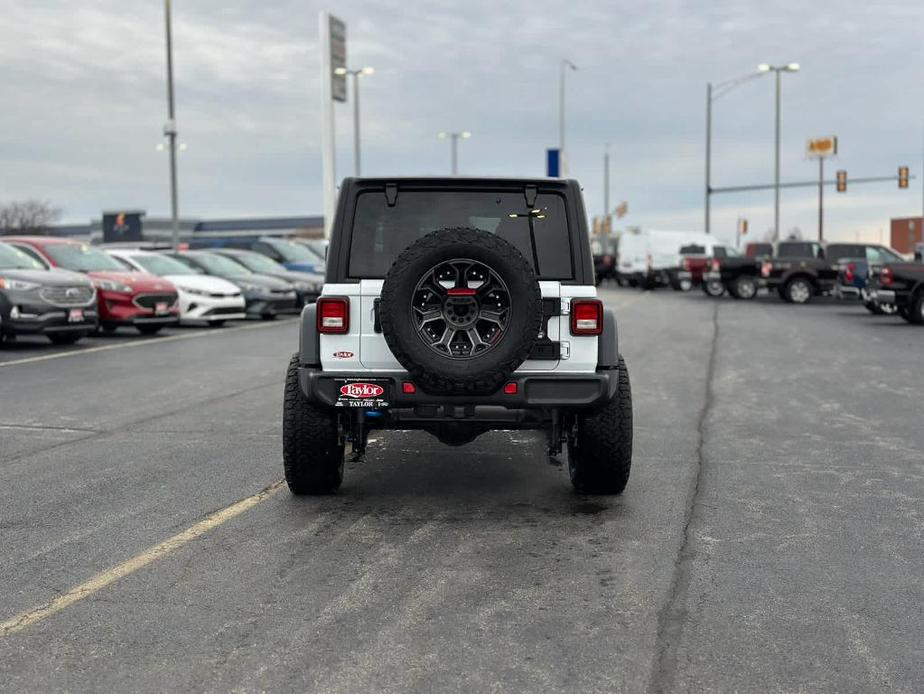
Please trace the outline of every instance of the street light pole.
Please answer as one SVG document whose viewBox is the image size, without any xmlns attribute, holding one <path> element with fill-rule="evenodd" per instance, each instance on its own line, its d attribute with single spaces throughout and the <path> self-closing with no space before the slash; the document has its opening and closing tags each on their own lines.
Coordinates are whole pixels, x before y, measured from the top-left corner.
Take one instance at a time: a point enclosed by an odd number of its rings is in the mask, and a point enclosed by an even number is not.
<svg viewBox="0 0 924 694">
<path fill-rule="evenodd" d="M 334 74 L 343 76 L 348 75 L 353 78 L 353 107 L 354 122 L 353 126 L 354 134 L 354 169 L 356 178 L 361 176 L 360 116 L 359 93 L 359 81 L 360 77 L 374 74 L 374 68 L 368 66 L 353 70 L 343 67 L 339 67 L 334 70 Z"/>
<path fill-rule="evenodd" d="M 563 178 L 567 172 L 567 162 L 565 152 L 565 97 L 566 67 L 574 71 L 578 69 L 569 59 L 563 59 L 560 64 L 559 107 L 559 146 L 560 174 Z"/>
<path fill-rule="evenodd" d="M 775 147 L 774 170 L 774 241 L 779 240 L 780 202 L 780 158 L 781 136 L 781 73 L 786 72 L 797 72 L 800 68 L 799 63 L 790 63 L 785 65 L 777 66 L 762 64 L 757 68 L 761 72 L 775 71 Z"/>
<path fill-rule="evenodd" d="M 712 108 L 712 83 L 708 81 L 707 86 L 706 121 L 705 184 L 705 221 L 704 225 L 706 234 L 711 233 L 710 205 L 711 201 L 711 166 Z"/>
<path fill-rule="evenodd" d="M 774 240 L 779 240 L 779 218 L 780 190 L 779 186 L 780 180 L 780 144 L 781 106 L 781 70 L 775 70 L 775 148 L 774 173 Z"/>
<path fill-rule="evenodd" d="M 606 218 L 610 213 L 610 202 L 609 198 L 610 188 L 609 180 L 610 174 L 609 144 L 607 143 L 605 148 L 604 159 L 604 171 L 603 184 L 604 188 L 603 192 L 604 204 L 604 224 Z"/>
<path fill-rule="evenodd" d="M 763 75 L 765 71 L 760 65 L 757 72 L 753 72 L 715 84 L 707 82 L 706 99 L 706 135 L 705 164 L 704 227 L 707 234 L 711 233 L 711 151 L 712 129 L 712 103 L 720 97 L 744 83 Z"/>
<path fill-rule="evenodd" d="M 454 177 L 458 172 L 458 143 L 459 139 L 467 139 L 471 137 L 471 133 L 468 131 L 460 131 L 458 132 L 441 132 L 437 135 L 439 139 L 450 139 L 451 149 L 451 173 Z"/>
<path fill-rule="evenodd" d="M 178 202 L 177 167 L 177 131 L 175 119 L 175 107 L 173 75 L 171 10 L 171 0 L 165 0 L 165 20 L 166 42 L 168 114 L 168 120 L 164 127 L 164 135 L 168 136 L 170 155 L 170 180 L 171 202 L 172 239 L 173 250 L 177 250 L 179 245 Z"/>
</svg>

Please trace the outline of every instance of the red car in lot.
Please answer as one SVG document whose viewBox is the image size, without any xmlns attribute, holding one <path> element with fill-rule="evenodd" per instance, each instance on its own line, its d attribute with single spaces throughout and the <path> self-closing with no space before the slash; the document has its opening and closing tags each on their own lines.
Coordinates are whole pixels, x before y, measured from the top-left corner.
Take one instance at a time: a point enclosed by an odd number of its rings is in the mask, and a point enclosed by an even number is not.
<svg viewBox="0 0 924 694">
<path fill-rule="evenodd" d="M 67 239 L 38 236 L 7 236 L 4 241 L 18 248 L 46 265 L 84 273 L 90 277 L 97 290 L 99 323 L 104 331 L 110 332 L 121 326 L 132 326 L 143 334 L 154 334 L 165 326 L 178 323 L 179 319 L 178 292 L 171 283 L 159 277 L 143 273 L 128 271 L 115 259 L 98 249 L 83 243 Z"/>
</svg>

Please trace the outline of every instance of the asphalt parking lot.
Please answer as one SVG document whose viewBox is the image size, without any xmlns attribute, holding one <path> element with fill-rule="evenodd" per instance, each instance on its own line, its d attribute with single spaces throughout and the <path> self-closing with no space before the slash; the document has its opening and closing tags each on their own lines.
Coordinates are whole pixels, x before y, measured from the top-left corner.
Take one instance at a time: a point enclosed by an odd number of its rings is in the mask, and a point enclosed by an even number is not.
<svg viewBox="0 0 924 694">
<path fill-rule="evenodd" d="M 366 462 L 349 464 L 341 493 L 324 498 L 294 498 L 281 486 L 280 399 L 286 363 L 296 344 L 296 321 L 242 324 L 213 331 L 175 329 L 155 338 L 99 338 L 63 350 L 35 341 L 0 346 L 0 687 L 7 691 L 549 691 L 919 691 L 924 672 L 920 650 L 924 580 L 924 426 L 924 333 L 897 318 L 869 316 L 861 307 L 824 301 L 797 308 L 766 297 L 746 304 L 691 294 L 606 289 L 602 296 L 618 311 L 621 345 L 634 383 L 636 452 L 629 487 L 619 498 L 574 495 L 565 469 L 546 460 L 542 441 L 525 433 L 492 433 L 465 447 L 447 448 L 423 433 L 373 436 Z"/>
</svg>

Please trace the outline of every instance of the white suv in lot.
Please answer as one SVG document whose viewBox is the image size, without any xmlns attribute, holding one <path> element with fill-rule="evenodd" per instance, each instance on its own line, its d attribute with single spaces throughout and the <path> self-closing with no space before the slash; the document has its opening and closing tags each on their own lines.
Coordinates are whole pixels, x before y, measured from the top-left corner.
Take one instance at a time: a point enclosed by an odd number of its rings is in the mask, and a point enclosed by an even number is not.
<svg viewBox="0 0 924 694">
<path fill-rule="evenodd" d="M 299 351 L 291 359 L 286 380 L 283 429 L 285 475 L 293 493 L 331 493 L 342 484 L 345 444 L 361 457 L 370 430 L 425 430 L 448 445 L 464 445 L 489 430 L 530 429 L 545 431 L 552 456 L 567 446 L 570 475 L 576 490 L 589 493 L 620 493 L 628 481 L 632 451 L 632 407 L 628 371 L 618 351 L 615 315 L 596 297 L 593 264 L 580 186 L 574 180 L 444 179 L 346 179 L 343 184 L 328 254 L 326 282 L 318 302 L 302 310 Z"/>
<path fill-rule="evenodd" d="M 156 252 L 132 249 L 110 248 L 105 251 L 130 270 L 144 272 L 162 277 L 172 283 L 178 290 L 181 323 L 206 323 L 217 326 L 228 320 L 242 320 L 246 318 L 244 298 L 239 287 L 229 281 L 213 276 L 205 275 L 170 257 Z"/>
</svg>

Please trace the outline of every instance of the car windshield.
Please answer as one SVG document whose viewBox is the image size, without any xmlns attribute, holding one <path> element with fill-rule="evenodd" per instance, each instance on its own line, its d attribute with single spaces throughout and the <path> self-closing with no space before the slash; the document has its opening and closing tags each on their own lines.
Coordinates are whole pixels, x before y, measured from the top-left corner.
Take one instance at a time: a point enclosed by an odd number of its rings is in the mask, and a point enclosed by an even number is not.
<svg viewBox="0 0 924 694">
<path fill-rule="evenodd" d="M 159 276 L 176 275 L 196 275 L 196 271 L 183 263 L 171 257 L 159 255 L 135 255 L 130 258 L 148 273 Z"/>
<path fill-rule="evenodd" d="M 259 253 L 245 253 L 229 256 L 231 260 L 242 265 L 251 271 L 270 274 L 285 272 L 285 267 L 272 259 Z"/>
<path fill-rule="evenodd" d="M 0 269 L 10 270 L 15 269 L 23 269 L 32 270 L 36 269 L 43 270 L 45 269 L 42 264 L 25 253 L 14 247 L 0 242 Z"/>
<path fill-rule="evenodd" d="M 217 275 L 244 275 L 251 274 L 250 270 L 242 265 L 230 259 L 217 254 L 209 253 L 199 253 L 192 257 L 198 263 L 210 274 Z"/>
<path fill-rule="evenodd" d="M 84 272 L 101 271 L 109 271 L 124 272 L 125 268 L 116 260 L 100 250 L 84 244 L 58 243 L 52 243 L 45 246 L 44 250 L 54 261 L 59 266 L 74 271 Z"/>
<path fill-rule="evenodd" d="M 321 260 L 325 260 L 326 257 L 328 241 L 321 239 L 309 239 L 307 240 L 302 240 L 298 242 L 305 246 Z"/>
<path fill-rule="evenodd" d="M 303 244 L 285 240 L 274 240 L 266 242 L 270 245 L 279 253 L 286 262 L 299 262 L 301 261 L 313 263 L 317 262 L 318 258 L 313 251 Z"/>
<path fill-rule="evenodd" d="M 563 198 L 556 194 L 539 194 L 533 208 L 527 208 L 523 192 L 495 191 L 402 191 L 394 205 L 389 206 L 382 191 L 371 191 L 359 195 L 353 223 L 349 270 L 351 277 L 383 278 L 400 252 L 427 233 L 449 227 L 470 227 L 497 234 L 515 246 L 524 257 L 532 261 L 534 257 L 531 238 L 535 238 L 536 254 L 538 261 L 537 274 L 543 279 L 569 279 L 573 277 L 571 245 Z"/>
</svg>

